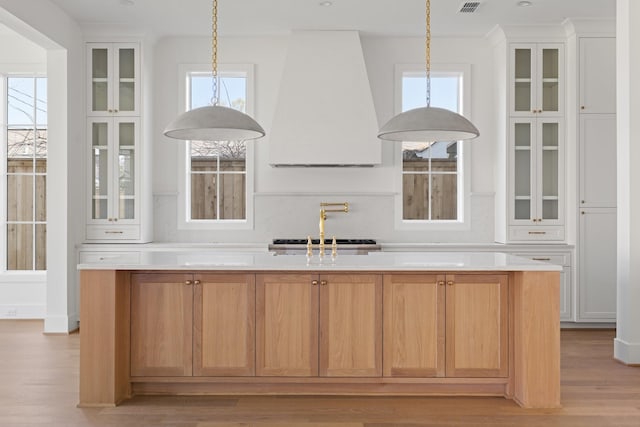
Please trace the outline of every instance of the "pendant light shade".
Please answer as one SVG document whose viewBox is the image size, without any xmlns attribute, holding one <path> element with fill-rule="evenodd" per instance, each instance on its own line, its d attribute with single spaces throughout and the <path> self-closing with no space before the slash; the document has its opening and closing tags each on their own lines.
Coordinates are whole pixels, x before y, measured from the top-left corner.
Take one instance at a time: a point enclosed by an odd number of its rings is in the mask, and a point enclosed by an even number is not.
<svg viewBox="0 0 640 427">
<path fill-rule="evenodd" d="M 251 117 L 235 109 L 216 105 L 197 108 L 186 112 L 180 115 L 165 127 L 164 133 L 167 137 L 184 140 L 215 141 L 226 141 L 249 140 L 259 138 L 265 135 L 263 128 Z"/>
<path fill-rule="evenodd" d="M 399 114 L 388 121 L 379 131 L 378 137 L 383 140 L 396 141 L 410 141 L 414 142 L 423 141 L 427 142 L 442 141 L 458 141 L 477 137 L 479 133 L 478 129 L 467 119 L 463 116 L 446 109 L 427 106 L 413 109 Z"/>
<path fill-rule="evenodd" d="M 426 0 L 426 107 L 416 108 L 399 114 L 393 117 L 379 130 L 378 137 L 383 140 L 417 142 L 456 141 L 474 138 L 479 136 L 479 131 L 470 121 L 461 115 L 446 109 L 431 107 L 431 62 L 430 58 L 431 28 L 431 15 L 430 0 Z"/>
<path fill-rule="evenodd" d="M 212 0 L 212 7 L 212 91 L 211 105 L 193 109 L 181 114 L 168 125 L 163 132 L 165 136 L 176 139 L 185 140 L 210 141 L 240 141 L 256 139 L 265 135 L 263 128 L 250 116 L 236 109 L 220 106 L 218 89 L 219 79 L 217 65 L 218 39 L 217 30 L 217 22 L 218 0 Z"/>
</svg>

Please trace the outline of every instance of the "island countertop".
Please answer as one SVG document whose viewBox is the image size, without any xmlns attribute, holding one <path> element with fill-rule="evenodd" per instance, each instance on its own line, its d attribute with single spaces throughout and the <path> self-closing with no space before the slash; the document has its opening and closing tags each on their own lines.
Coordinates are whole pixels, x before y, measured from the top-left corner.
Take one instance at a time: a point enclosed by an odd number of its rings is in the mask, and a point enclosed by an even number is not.
<svg viewBox="0 0 640 427">
<path fill-rule="evenodd" d="M 106 262 L 86 263 L 78 264 L 78 270 L 178 270 L 227 271 L 231 270 L 256 271 L 439 271 L 562 271 L 561 266 L 529 259 L 500 252 L 373 252 L 367 255 L 342 255 L 332 258 L 329 253 L 321 259 L 316 252 L 310 259 L 303 255 L 276 255 L 272 253 L 250 253 L 236 252 L 228 253 L 188 251 L 151 251 L 143 253 L 136 259 L 113 257 Z"/>
</svg>

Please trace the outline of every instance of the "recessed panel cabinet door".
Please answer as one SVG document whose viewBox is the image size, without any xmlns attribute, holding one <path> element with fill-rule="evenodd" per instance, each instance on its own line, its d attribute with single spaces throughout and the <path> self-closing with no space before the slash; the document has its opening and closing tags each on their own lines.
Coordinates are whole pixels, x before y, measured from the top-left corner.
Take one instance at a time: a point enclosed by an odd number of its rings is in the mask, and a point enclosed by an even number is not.
<svg viewBox="0 0 640 427">
<path fill-rule="evenodd" d="M 144 274 L 132 274 L 131 291 L 131 376 L 192 376 L 192 325 L 193 287 L 192 274 Z"/>
<path fill-rule="evenodd" d="M 385 377 L 443 377 L 445 373 L 445 275 L 427 274 L 395 274 L 384 276 L 384 309 L 383 371 Z"/>
<path fill-rule="evenodd" d="M 256 278 L 256 376 L 318 376 L 318 281 L 313 274 L 258 274 Z"/>
<path fill-rule="evenodd" d="M 337 377 L 373 377 L 382 376 L 382 276 L 370 274 L 329 274 L 320 276 L 320 376 Z"/>
<path fill-rule="evenodd" d="M 480 274 L 446 275 L 446 377 L 507 377 L 508 371 L 508 275 Z"/>
<path fill-rule="evenodd" d="M 253 274 L 202 274 L 194 276 L 194 289 L 195 293 L 194 306 L 194 376 L 254 376 L 255 367 L 255 279 Z"/>
</svg>

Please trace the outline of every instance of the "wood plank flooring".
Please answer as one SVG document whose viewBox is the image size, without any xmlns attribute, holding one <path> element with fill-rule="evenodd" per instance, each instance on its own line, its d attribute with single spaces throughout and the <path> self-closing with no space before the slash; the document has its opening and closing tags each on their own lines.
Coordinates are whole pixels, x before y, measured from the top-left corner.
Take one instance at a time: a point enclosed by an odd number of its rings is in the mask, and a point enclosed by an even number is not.
<svg viewBox="0 0 640 427">
<path fill-rule="evenodd" d="M 150 396 L 136 397 L 115 408 L 91 409 L 77 409 L 78 388 L 79 335 L 61 336 L 42 335 L 42 321 L 22 321 L 1 320 L 0 325 L 0 427 L 42 426 L 108 426 L 129 427 L 166 426 L 189 427 L 384 427 L 455 426 L 500 427 L 506 426 L 567 427 L 640 427 L 640 368 L 627 367 L 612 359 L 614 331 L 562 331 L 562 408 L 553 410 L 527 410 L 504 398 L 395 397 L 315 397 L 307 396 L 273 397 L 265 396 L 233 397 L 183 396 L 170 397 Z"/>
</svg>

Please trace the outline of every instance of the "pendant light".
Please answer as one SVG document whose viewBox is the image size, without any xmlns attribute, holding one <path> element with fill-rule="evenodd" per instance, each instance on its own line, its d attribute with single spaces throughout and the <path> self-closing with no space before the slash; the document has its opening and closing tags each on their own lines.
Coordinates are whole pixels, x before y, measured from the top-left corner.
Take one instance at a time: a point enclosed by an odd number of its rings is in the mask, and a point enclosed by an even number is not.
<svg viewBox="0 0 640 427">
<path fill-rule="evenodd" d="M 430 0 L 426 0 L 426 107 L 417 108 L 400 113 L 389 120 L 379 131 L 378 137 L 382 140 L 420 142 L 455 141 L 474 138 L 479 136 L 479 131 L 468 119 L 447 109 L 431 107 L 431 78 L 430 73 L 431 69 L 430 54 L 431 33 L 430 12 Z"/>
<path fill-rule="evenodd" d="M 190 110 L 180 115 L 165 127 L 164 134 L 168 137 L 183 140 L 216 141 L 241 141 L 259 138 L 265 135 L 263 128 L 250 116 L 238 110 L 219 105 L 217 58 L 218 43 L 217 32 L 217 16 L 218 4 L 217 0 L 213 0 L 212 9 L 212 93 L 211 105 Z"/>
</svg>

